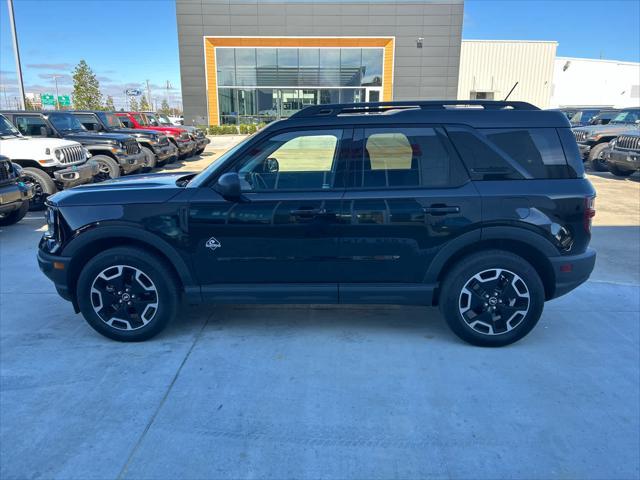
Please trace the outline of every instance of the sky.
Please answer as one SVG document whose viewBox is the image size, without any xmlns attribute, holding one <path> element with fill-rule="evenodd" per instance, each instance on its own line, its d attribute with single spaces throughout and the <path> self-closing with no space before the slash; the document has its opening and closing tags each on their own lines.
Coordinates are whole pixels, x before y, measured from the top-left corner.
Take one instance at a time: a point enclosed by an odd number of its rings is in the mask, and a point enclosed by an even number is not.
<svg viewBox="0 0 640 480">
<path fill-rule="evenodd" d="M 180 101 L 180 79 L 175 7 L 175 0 L 14 0 L 16 22 L 20 45 L 25 92 L 55 93 L 53 75 L 62 75 L 58 80 L 59 94 L 69 94 L 72 89 L 71 72 L 80 59 L 85 59 L 97 75 L 104 95 L 113 95 L 117 107 L 124 106 L 124 89 L 129 88 L 145 88 L 148 79 L 151 86 L 151 96 L 160 104 L 167 94 L 171 105 L 176 106 Z M 557 55 L 640 62 L 640 0 L 466 0 L 463 28 L 463 39 L 554 40 L 559 42 Z M 0 106 L 5 107 L 5 93 L 8 102 L 14 104 L 17 93 L 15 67 L 6 2 L 0 1 Z M 173 87 L 167 92 L 164 87 L 168 80 Z"/>
</svg>

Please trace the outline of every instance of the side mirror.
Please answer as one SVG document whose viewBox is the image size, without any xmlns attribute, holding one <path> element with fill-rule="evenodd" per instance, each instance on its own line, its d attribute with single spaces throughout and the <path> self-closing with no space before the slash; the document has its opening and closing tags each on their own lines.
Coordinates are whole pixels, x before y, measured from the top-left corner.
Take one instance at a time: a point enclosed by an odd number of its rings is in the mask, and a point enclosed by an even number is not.
<svg viewBox="0 0 640 480">
<path fill-rule="evenodd" d="M 93 125 L 93 129 L 91 129 L 95 132 L 99 132 L 104 130 L 103 129 L 102 125 L 98 123 L 94 123 Z"/>
<path fill-rule="evenodd" d="M 226 199 L 233 200 L 238 200 L 241 196 L 241 187 L 239 175 L 235 172 L 229 172 L 220 176 L 215 184 L 214 189 L 216 191 Z"/>
<path fill-rule="evenodd" d="M 49 131 L 48 127 L 43 125 L 43 126 L 40 127 L 40 136 L 47 137 L 49 136 Z"/>
</svg>

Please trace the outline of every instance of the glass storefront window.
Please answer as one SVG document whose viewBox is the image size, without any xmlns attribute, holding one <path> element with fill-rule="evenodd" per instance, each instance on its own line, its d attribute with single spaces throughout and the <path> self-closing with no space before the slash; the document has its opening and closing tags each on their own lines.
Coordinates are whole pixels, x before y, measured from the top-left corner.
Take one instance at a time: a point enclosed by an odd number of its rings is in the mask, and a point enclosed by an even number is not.
<svg viewBox="0 0 640 480">
<path fill-rule="evenodd" d="M 320 49 L 320 62 L 319 85 L 324 86 L 340 86 L 340 49 Z"/>
<path fill-rule="evenodd" d="M 349 103 L 379 100 L 382 85 L 383 63 L 383 48 L 227 48 L 221 47 L 216 49 L 218 81 L 219 114 L 221 123 L 230 124 L 267 122 L 287 117 L 309 105 L 336 103 Z"/>
<path fill-rule="evenodd" d="M 361 85 L 366 86 L 381 86 L 382 84 L 383 53 L 382 49 L 362 49 L 362 81 Z"/>
<path fill-rule="evenodd" d="M 254 86 L 257 84 L 256 65 L 256 48 L 237 48 L 235 51 L 236 73 L 236 85 L 241 86 Z"/>
<path fill-rule="evenodd" d="M 341 49 L 340 54 L 340 86 L 360 86 L 361 82 L 361 57 L 362 49 Z"/>
<path fill-rule="evenodd" d="M 217 75 L 218 85 L 223 86 L 231 86 L 236 85 L 235 70 L 235 53 L 234 49 L 222 48 L 218 48 L 216 51 Z"/>
</svg>

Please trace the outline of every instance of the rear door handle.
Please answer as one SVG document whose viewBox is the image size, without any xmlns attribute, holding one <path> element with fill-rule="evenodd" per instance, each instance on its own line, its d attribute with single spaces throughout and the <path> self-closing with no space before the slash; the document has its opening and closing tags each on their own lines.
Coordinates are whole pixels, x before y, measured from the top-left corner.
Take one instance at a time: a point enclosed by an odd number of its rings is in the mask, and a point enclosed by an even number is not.
<svg viewBox="0 0 640 480">
<path fill-rule="evenodd" d="M 422 208 L 424 213 L 436 216 L 440 215 L 455 214 L 460 212 L 460 206 L 438 205 L 430 205 L 432 206 Z"/>
</svg>

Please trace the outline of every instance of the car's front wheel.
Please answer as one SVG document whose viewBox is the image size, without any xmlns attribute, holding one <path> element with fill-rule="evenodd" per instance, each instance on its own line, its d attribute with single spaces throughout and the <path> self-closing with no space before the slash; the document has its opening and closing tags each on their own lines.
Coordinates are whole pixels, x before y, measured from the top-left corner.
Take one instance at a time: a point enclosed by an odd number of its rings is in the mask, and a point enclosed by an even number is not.
<svg viewBox="0 0 640 480">
<path fill-rule="evenodd" d="M 150 171 L 157 166 L 157 161 L 156 156 L 152 149 L 146 146 L 141 146 L 141 149 L 145 156 L 145 166 L 142 170 L 147 172 Z"/>
<path fill-rule="evenodd" d="M 626 177 L 631 176 L 634 172 L 635 174 L 635 170 L 627 170 L 619 168 L 617 165 L 613 164 L 609 166 L 609 171 L 614 175 L 620 177 Z"/>
<path fill-rule="evenodd" d="M 153 337 L 165 328 L 167 324 L 175 318 L 178 304 L 178 288 L 173 274 L 161 259 L 138 248 L 132 247 L 117 247 L 103 252 L 92 258 L 81 271 L 77 285 L 77 298 L 80 309 L 85 319 L 96 331 L 109 338 L 120 341 L 142 341 Z"/>
<path fill-rule="evenodd" d="M 104 155 L 95 155 L 90 158 L 99 165 L 99 172 L 96 178 L 100 181 L 107 180 L 120 177 L 120 167 L 117 161 L 108 156 Z"/>
<path fill-rule="evenodd" d="M 605 150 L 608 148 L 608 143 L 602 143 L 594 146 L 589 152 L 589 163 L 592 170 L 599 172 L 603 172 L 608 170 L 605 158 L 604 157 Z"/>
<path fill-rule="evenodd" d="M 453 267 L 444 280 L 440 297 L 440 309 L 452 331 L 462 339 L 474 345 L 496 347 L 514 343 L 529 333 L 537 323 L 542 313 L 544 302 L 544 288 L 541 280 L 535 269 L 524 259 L 509 252 L 496 250 L 475 253 L 466 257 Z"/>
</svg>

